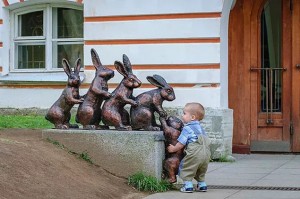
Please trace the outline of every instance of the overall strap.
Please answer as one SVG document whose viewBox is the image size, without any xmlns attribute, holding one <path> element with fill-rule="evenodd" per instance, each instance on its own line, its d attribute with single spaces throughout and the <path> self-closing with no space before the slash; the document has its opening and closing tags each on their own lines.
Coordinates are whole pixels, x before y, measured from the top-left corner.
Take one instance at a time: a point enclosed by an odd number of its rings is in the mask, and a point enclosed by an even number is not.
<svg viewBox="0 0 300 199">
<path fill-rule="evenodd" d="M 206 136 L 206 134 L 200 125 L 201 131 L 194 126 L 186 126 L 189 127 L 190 130 L 194 131 L 198 138 L 198 135 L 202 135 Z"/>
</svg>

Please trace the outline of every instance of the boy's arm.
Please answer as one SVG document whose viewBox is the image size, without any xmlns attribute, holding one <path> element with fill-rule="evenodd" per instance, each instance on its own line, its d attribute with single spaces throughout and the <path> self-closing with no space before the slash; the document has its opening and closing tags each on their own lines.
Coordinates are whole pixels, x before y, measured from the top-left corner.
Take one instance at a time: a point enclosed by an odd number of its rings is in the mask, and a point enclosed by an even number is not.
<svg viewBox="0 0 300 199">
<path fill-rule="evenodd" d="M 184 148 L 186 146 L 182 144 L 183 143 L 177 142 L 177 144 L 175 146 L 170 144 L 167 148 L 167 149 L 169 153 L 173 153 L 178 151 Z"/>
</svg>

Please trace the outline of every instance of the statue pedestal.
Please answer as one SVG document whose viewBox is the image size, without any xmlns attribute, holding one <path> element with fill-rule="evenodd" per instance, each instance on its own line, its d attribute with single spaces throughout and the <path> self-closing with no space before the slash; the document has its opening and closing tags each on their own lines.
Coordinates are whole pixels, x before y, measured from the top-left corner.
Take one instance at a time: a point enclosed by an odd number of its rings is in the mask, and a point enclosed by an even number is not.
<svg viewBox="0 0 300 199">
<path fill-rule="evenodd" d="M 105 130 L 91 130 L 71 129 L 67 130 L 53 129 L 43 130 L 43 139 L 49 138 L 58 142 L 63 145 L 69 150 L 80 154 L 87 152 L 93 163 L 115 175 L 127 178 L 128 176 L 141 171 L 158 179 L 161 179 L 162 167 L 162 163 L 165 153 L 163 131 L 127 131 Z"/>
</svg>

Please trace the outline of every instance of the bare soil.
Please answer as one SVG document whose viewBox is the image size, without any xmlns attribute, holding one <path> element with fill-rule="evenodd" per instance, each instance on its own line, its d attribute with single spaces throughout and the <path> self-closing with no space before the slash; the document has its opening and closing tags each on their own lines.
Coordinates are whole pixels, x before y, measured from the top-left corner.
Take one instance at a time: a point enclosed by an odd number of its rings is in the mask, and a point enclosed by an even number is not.
<svg viewBox="0 0 300 199">
<path fill-rule="evenodd" d="M 132 187 L 127 184 L 127 180 L 108 173 L 100 167 L 102 165 L 93 165 L 69 153 L 64 149 L 42 139 L 41 130 L 11 129 L 0 130 L 0 198 L 3 199 L 91 199 L 108 199 L 112 198 L 133 199 L 139 199 L 145 197 L 150 194 L 137 191 Z"/>
</svg>

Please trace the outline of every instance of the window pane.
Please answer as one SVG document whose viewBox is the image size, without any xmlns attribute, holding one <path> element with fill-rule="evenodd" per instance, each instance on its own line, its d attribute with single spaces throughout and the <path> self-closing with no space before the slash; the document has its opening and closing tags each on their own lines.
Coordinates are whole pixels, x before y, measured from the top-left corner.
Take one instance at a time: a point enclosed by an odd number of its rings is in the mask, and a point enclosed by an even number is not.
<svg viewBox="0 0 300 199">
<path fill-rule="evenodd" d="M 18 36 L 43 36 L 43 11 L 38 11 L 34 12 L 25 14 L 19 16 L 19 27 L 20 27 Z"/>
<path fill-rule="evenodd" d="M 57 8 L 57 37 L 60 38 L 82 38 L 83 36 L 83 11 L 66 8 Z"/>
<path fill-rule="evenodd" d="M 34 69 L 45 68 L 45 46 L 43 45 L 19 45 L 18 48 L 18 69 Z"/>
<path fill-rule="evenodd" d="M 282 96 L 282 70 L 278 70 L 278 68 L 282 68 L 281 63 L 281 55 L 282 27 L 282 0 L 268 0 L 265 4 L 261 17 L 261 66 L 262 70 L 261 75 L 261 112 L 281 112 Z"/>
<path fill-rule="evenodd" d="M 58 61 L 57 66 L 60 68 L 62 68 L 62 60 L 63 58 L 67 59 L 72 66 L 74 65 L 75 61 L 79 58 L 81 59 L 81 63 L 83 63 L 83 44 L 66 44 L 64 45 L 58 45 L 57 48 L 57 52 L 58 58 L 57 63 Z"/>
</svg>

